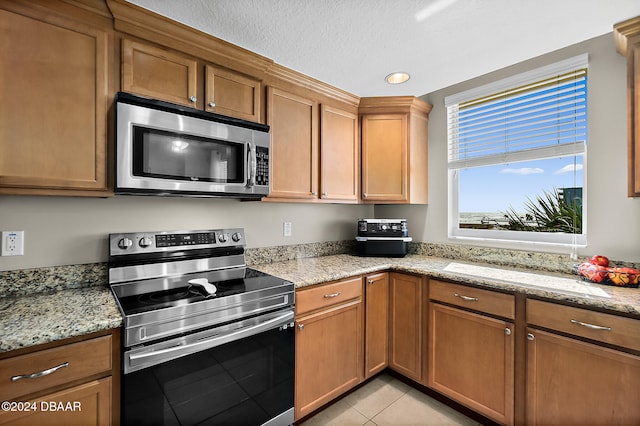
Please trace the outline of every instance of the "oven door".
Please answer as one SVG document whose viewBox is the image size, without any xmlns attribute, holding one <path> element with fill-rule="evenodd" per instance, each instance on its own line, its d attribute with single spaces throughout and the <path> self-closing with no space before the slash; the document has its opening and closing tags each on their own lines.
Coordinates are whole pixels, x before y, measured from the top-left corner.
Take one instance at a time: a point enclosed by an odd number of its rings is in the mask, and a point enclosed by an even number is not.
<svg viewBox="0 0 640 426">
<path fill-rule="evenodd" d="M 124 373 L 122 383 L 122 425 L 194 425 L 198 424 L 227 425 L 289 425 L 293 423 L 294 377 L 294 345 L 293 310 L 289 309 L 237 322 L 147 346 L 124 350 Z"/>
</svg>

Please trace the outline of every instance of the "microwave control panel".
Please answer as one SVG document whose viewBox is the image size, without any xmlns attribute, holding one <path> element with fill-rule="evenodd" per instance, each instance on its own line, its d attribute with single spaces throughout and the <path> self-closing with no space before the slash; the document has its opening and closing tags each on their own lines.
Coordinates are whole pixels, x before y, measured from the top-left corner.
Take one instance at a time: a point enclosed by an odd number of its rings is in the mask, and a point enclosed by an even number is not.
<svg viewBox="0 0 640 426">
<path fill-rule="evenodd" d="M 257 162 L 256 167 L 256 185 L 269 186 L 269 148 L 257 146 L 256 149 L 256 158 Z"/>
</svg>

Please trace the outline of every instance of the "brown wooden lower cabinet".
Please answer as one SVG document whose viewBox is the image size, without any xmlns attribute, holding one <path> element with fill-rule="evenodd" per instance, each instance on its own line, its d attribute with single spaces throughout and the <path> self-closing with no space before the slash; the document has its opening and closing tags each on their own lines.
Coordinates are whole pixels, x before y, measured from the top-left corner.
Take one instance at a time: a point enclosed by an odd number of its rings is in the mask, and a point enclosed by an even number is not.
<svg viewBox="0 0 640 426">
<path fill-rule="evenodd" d="M 640 406 L 637 402 L 637 397 L 640 386 L 640 357 L 630 354 L 532 328 L 528 328 L 526 417 L 528 425 L 640 425 Z"/>
<path fill-rule="evenodd" d="M 390 321 L 389 346 L 389 367 L 407 377 L 420 382 L 422 378 L 422 321 L 423 297 L 426 293 L 423 288 L 426 278 L 419 276 L 397 273 L 390 273 L 389 285 Z"/>
<path fill-rule="evenodd" d="M 635 403 L 640 383 L 640 357 L 638 353 L 640 322 L 631 318 L 529 298 L 518 304 L 514 295 L 476 287 L 445 282 L 423 276 L 393 272 L 385 272 L 319 285 L 297 292 L 296 369 L 296 421 L 306 416 L 387 367 L 402 375 L 439 393 L 500 424 L 559 425 L 640 425 L 640 404 Z"/>
<path fill-rule="evenodd" d="M 103 426 L 120 424 L 120 329 L 114 329 L 106 332 L 98 332 L 91 335 L 76 337 L 32 348 L 21 349 L 0 355 L 0 401 L 6 401 L 0 413 L 0 425 L 88 425 Z"/>
<path fill-rule="evenodd" d="M 112 380 L 110 376 L 102 379 L 93 381 L 42 397 L 24 402 L 15 401 L 15 411 L 6 410 L 0 411 L 0 424 L 13 426 L 24 425 L 67 425 L 90 426 L 108 426 L 113 424 L 111 404 L 112 388 Z"/>
<path fill-rule="evenodd" d="M 363 381 L 363 321 L 362 278 L 358 277 L 328 285 L 326 289 L 322 286 L 301 290 L 296 295 L 298 299 L 296 327 L 295 382 L 295 420 L 300 419 Z M 327 300 L 333 301 L 332 305 L 327 305 Z M 299 312 L 301 305 L 305 311 Z M 345 295 L 352 298 L 344 300 Z"/>
<path fill-rule="evenodd" d="M 387 273 L 381 273 L 364 277 L 365 294 L 365 358 L 364 362 L 365 366 L 365 379 L 371 377 L 384 369 L 388 366 L 389 330 L 389 278 Z"/>
<path fill-rule="evenodd" d="M 514 406 L 514 325 L 506 321 L 431 302 L 429 309 L 429 371 L 427 385 L 437 391 L 502 424 L 513 424 Z"/>
</svg>

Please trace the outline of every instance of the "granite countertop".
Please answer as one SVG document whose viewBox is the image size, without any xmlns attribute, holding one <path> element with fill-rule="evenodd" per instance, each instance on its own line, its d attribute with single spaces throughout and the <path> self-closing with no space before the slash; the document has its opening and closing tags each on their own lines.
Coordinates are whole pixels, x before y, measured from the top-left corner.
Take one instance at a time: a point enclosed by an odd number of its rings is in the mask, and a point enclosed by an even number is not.
<svg viewBox="0 0 640 426">
<path fill-rule="evenodd" d="M 4 297 L 0 298 L 0 352 L 4 352 L 90 333 L 119 327 L 122 323 L 122 318 L 110 289 L 103 286 L 93 286 L 89 287 L 68 289 L 49 293 Z"/>
<path fill-rule="evenodd" d="M 587 283 L 573 275 L 513 268 L 419 255 L 409 255 L 403 258 L 390 258 L 360 257 L 344 254 L 313 258 L 308 258 L 267 264 L 251 265 L 252 268 L 292 281 L 298 288 L 344 278 L 387 270 L 428 275 L 433 278 L 444 279 L 491 289 L 512 292 L 517 292 L 561 302 L 569 302 L 591 308 L 597 308 L 640 317 L 640 289 L 619 287 Z"/>
<path fill-rule="evenodd" d="M 251 265 L 255 269 L 292 281 L 297 288 L 345 278 L 388 270 L 428 275 L 432 277 L 503 291 L 523 293 L 561 302 L 569 302 L 591 308 L 597 308 L 640 318 L 640 289 L 591 284 L 578 280 L 576 275 L 571 275 L 483 264 L 422 255 L 409 255 L 403 258 L 361 257 L 343 254 Z M 111 291 L 106 285 L 92 285 L 87 287 L 69 288 L 38 293 L 9 295 L 0 299 L 0 353 L 103 330 L 120 327 L 123 320 Z"/>
</svg>

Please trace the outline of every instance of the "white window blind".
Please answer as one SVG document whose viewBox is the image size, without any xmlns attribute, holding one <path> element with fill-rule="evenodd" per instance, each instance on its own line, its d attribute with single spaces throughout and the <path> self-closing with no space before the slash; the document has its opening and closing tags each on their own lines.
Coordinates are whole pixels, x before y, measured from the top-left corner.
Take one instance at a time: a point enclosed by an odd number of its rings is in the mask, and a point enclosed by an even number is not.
<svg viewBox="0 0 640 426">
<path fill-rule="evenodd" d="M 449 153 L 449 169 L 455 169 L 523 161 L 533 158 L 548 158 L 579 154 L 585 151 L 587 124 L 587 56 L 582 56 L 520 75 L 512 80 L 508 79 L 447 98 Z"/>
</svg>

